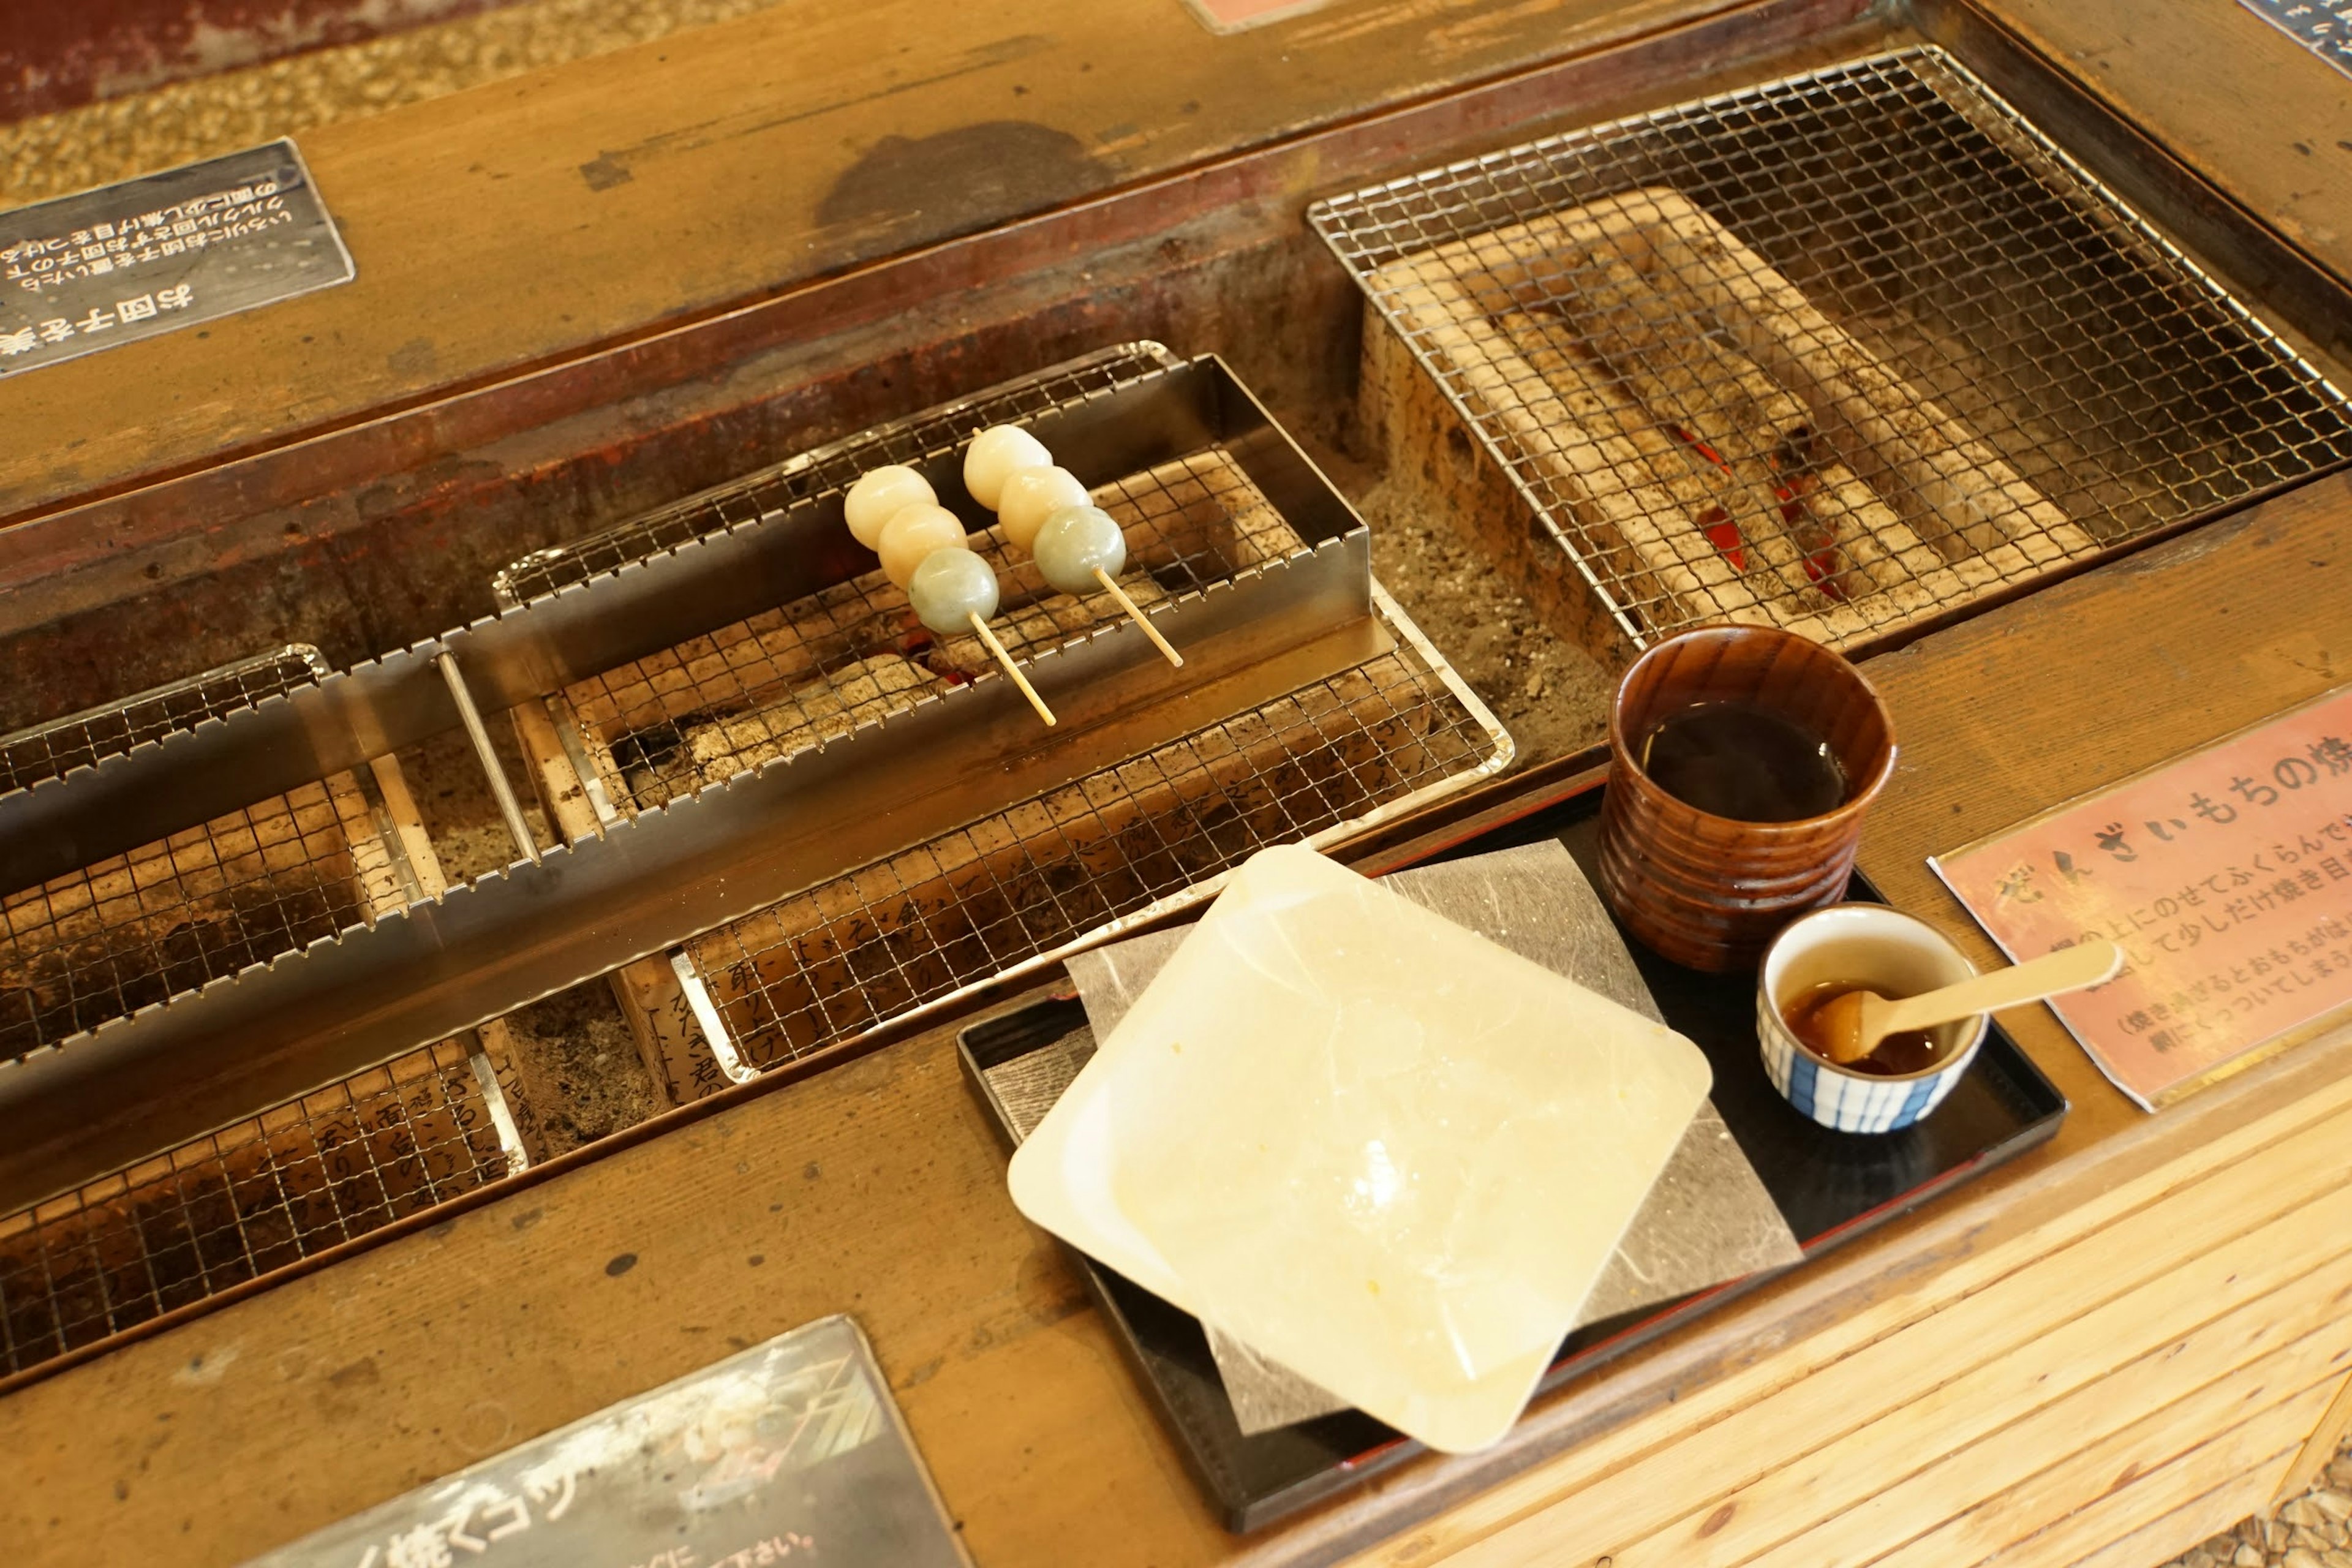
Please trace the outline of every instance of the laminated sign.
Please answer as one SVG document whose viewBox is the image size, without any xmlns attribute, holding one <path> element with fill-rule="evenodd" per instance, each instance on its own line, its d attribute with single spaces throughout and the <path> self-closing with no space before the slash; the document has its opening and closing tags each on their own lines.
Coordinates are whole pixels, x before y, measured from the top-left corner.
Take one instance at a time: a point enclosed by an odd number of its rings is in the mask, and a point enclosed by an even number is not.
<svg viewBox="0 0 2352 1568">
<path fill-rule="evenodd" d="M 352 280 L 355 268 L 294 144 L 281 142 L 0 214 L 0 379 Z"/>
<path fill-rule="evenodd" d="M 2126 954 L 2116 979 L 2049 1003 L 2111 1081 L 2148 1110 L 2325 1029 L 2352 1010 L 2352 686 L 1929 863 L 2012 961 L 2022 962 L 2093 935 L 2112 938 Z"/>
<path fill-rule="evenodd" d="M 847 1317 L 823 1319 L 450 1476 L 257 1560 L 247 1568 L 816 1568 L 825 1564 L 889 1564 L 893 1568 L 970 1568 L 861 1333 Z"/>
</svg>

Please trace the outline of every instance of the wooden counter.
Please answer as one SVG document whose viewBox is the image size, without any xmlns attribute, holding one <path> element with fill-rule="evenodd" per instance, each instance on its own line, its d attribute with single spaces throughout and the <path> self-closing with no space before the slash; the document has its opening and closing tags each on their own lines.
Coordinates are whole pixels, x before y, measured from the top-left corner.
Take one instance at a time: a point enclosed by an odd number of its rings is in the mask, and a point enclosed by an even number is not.
<svg viewBox="0 0 2352 1568">
<path fill-rule="evenodd" d="M 1380 0 L 1230 37 L 1214 36 L 1176 0 L 1025 0 L 1020 3 L 786 5 L 638 47 L 307 133 L 303 151 L 360 266 L 355 283 L 145 344 L 127 377 L 120 352 L 0 383 L 0 420 L 59 437 L 0 452 L 0 523 L 154 474 L 271 446 L 693 321 L 872 260 L 1019 219 L 1331 121 L 1733 8 L 1740 0 Z"/>
<path fill-rule="evenodd" d="M 231 1563 L 816 1316 L 845 1310 L 864 1325 L 979 1564 L 1229 1563 L 2091 1563 L 2143 1568 L 2256 1509 L 2352 1415 L 2352 1029 L 2296 1051 L 2154 1118 L 2129 1108 L 2039 1008 L 2006 1020 L 2075 1108 L 2050 1146 L 1542 1403 L 1494 1453 L 1424 1462 L 1265 1537 L 1235 1541 L 1215 1526 L 1056 1246 L 1017 1217 L 1003 1190 L 1003 1154 L 961 1079 L 948 1032 L 934 1032 L 538 1184 L 0 1399 L 0 1532 L 22 1563 Z M 1926 641 L 1873 665 L 1897 714 L 1904 763 L 1874 817 L 1864 862 L 1896 902 L 1963 927 L 1922 858 L 2352 678 L 2352 488 L 2329 480 Z"/>
<path fill-rule="evenodd" d="M 1546 1400 L 1490 1455 L 1421 1462 L 1261 1538 L 1218 1529 L 1059 1250 L 1011 1210 L 999 1149 L 940 1031 L 719 1110 L 0 1398 L 0 1537 L 22 1563 L 232 1563 L 819 1315 L 846 1310 L 865 1326 L 979 1564 L 1493 1564 L 2153 1563 L 2264 1503 L 2352 1417 L 2352 1030 L 2301 1048 L 2155 1118 L 2132 1110 L 2039 1008 L 2008 1022 L 2076 1107 L 2052 1145 Z M 1741 7 L 1702 0 L 1367 0 L 1213 46 L 1171 2 L 1150 18 L 1071 3 L 964 8 L 878 52 L 892 10 L 787 7 L 680 45 L 679 71 L 650 80 L 666 44 L 305 139 L 361 258 L 361 285 L 0 386 L 0 406 L 58 437 L 1 463 L 0 579 L 22 590 L 13 626 L 113 614 L 137 580 L 173 586 L 282 547 L 312 596 L 343 573 L 398 574 L 484 493 L 556 492 L 581 510 L 626 493 L 583 447 L 669 398 L 726 432 L 679 443 L 714 467 L 771 435 L 748 384 L 799 348 L 792 290 L 960 234 L 1170 179 L 1238 147 L 1298 142 L 1219 201 L 1294 214 L 1304 191 L 1331 187 L 1312 128 L 1739 8 L 1842 23 L 1860 2 Z M 1864 863 L 1894 900 L 1975 936 L 1923 858 L 2352 679 L 2352 489 L 2329 479 L 1876 661 L 1899 721 L 1905 762 L 1874 820 Z M 2352 109 L 2336 79 L 2231 5 L 2128 27 L 2124 5 L 2005 0 L 1988 8 L 2047 48 L 2339 278 L 2352 268 L 2352 196 L 2268 156 L 2305 115 L 2352 147 Z M 938 204 L 908 145 L 989 153 L 1041 135 L 1059 151 L 1045 182 Z M 1028 240 L 1039 299 L 1066 298 L 1081 226 Z M 404 506 L 416 512 L 414 553 L 325 541 Z M 1501 132 L 1585 101 L 1571 95 L 1489 106 Z M 1425 152 L 1375 127 L 1346 156 L 1407 165 Z M 1144 59 L 1148 91 L 1112 90 L 1094 64 Z M 1097 340 L 1135 324 L 1131 302 L 1080 321 Z M 1265 90 L 1311 44 L 1315 64 L 1276 104 Z M 2183 57 L 2215 65 L 2209 86 L 2171 84 Z M 681 94 L 713 105 L 708 124 L 675 124 Z M 2276 112 L 2244 115 L 2277 76 Z"/>
<path fill-rule="evenodd" d="M 675 329 L 884 258 L 1076 204 L 1381 110 L 1764 5 L 1757 0 L 1350 0 L 1237 35 L 1213 36 L 1177 0 L 1024 0 L 1021 3 L 787 5 L 642 47 L 308 132 L 301 145 L 360 267 L 354 284 L 0 384 L 0 419 L 39 436 L 0 451 L 0 525 L 16 523 L 236 455 L 262 452 Z M 2327 128 L 2352 117 L 2352 85 L 2233 4 L 2148 7 L 2118 0 L 1992 0 L 1982 7 L 2084 78 L 2121 112 L 2151 127 L 2341 278 L 2352 278 L 2351 145 Z M 1864 0 L 1821 0 L 1810 25 L 1827 29 L 1863 12 Z M 439 455 L 451 433 L 425 421 L 408 459 Z"/>
</svg>

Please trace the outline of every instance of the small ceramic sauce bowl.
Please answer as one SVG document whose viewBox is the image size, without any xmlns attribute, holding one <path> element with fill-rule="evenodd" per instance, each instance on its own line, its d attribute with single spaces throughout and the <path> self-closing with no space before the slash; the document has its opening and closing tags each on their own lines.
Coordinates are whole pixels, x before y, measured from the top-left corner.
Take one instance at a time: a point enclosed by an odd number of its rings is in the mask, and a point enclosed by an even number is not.
<svg viewBox="0 0 2352 1568">
<path fill-rule="evenodd" d="M 1946 1098 L 1970 1065 L 1985 1037 L 1989 1020 L 1982 1014 L 1934 1028 L 1934 1061 L 1926 1068 L 1904 1076 L 1878 1076 L 1833 1065 L 1800 1042 L 1785 1023 L 1784 1010 L 1819 985 L 1831 983 L 1864 987 L 1895 1000 L 1969 979 L 1977 970 L 1948 937 L 1922 921 L 1882 906 L 1852 902 L 1817 910 L 1787 925 L 1765 954 L 1757 995 L 1757 1026 L 1764 1064 L 1776 1089 L 1794 1108 L 1822 1126 L 1847 1132 L 1877 1133 L 1906 1128 L 1926 1117 Z"/>
</svg>

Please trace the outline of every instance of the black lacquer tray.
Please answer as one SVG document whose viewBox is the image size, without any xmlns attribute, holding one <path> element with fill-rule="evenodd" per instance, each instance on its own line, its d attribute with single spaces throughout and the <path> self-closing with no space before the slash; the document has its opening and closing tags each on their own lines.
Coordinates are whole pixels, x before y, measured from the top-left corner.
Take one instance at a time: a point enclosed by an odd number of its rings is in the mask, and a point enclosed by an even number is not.
<svg viewBox="0 0 2352 1568">
<path fill-rule="evenodd" d="M 2051 1138 L 2067 1111 L 2066 1100 L 1996 1023 L 1974 1066 L 1933 1116 L 1893 1134 L 1851 1135 L 1822 1129 L 1788 1106 L 1766 1078 L 1755 1037 L 1753 976 L 1713 976 L 1676 966 L 1628 942 L 1666 1022 L 1705 1049 L 1714 1070 L 1713 1101 L 1811 1259 Z M 1229 1530 L 1249 1532 L 1415 1456 L 1421 1445 L 1354 1411 L 1250 1436 L 1241 1434 L 1198 1321 L 1108 1269 L 1080 1258 L 1096 1295 Z M 1675 1301 L 1585 1326 L 1570 1336 L 1540 1387 L 1546 1392 L 1675 1326 L 1699 1319 L 1767 1277 L 1756 1275 Z M 1057 1043 L 1087 1022 L 1075 994 L 1053 996 L 963 1030 L 961 1054 L 972 1078 Z M 1557 837 L 1591 876 L 1600 790 L 1589 787 L 1427 858 L 1434 862 Z M 1857 873 L 1847 897 L 1875 902 L 1876 891 Z"/>
</svg>

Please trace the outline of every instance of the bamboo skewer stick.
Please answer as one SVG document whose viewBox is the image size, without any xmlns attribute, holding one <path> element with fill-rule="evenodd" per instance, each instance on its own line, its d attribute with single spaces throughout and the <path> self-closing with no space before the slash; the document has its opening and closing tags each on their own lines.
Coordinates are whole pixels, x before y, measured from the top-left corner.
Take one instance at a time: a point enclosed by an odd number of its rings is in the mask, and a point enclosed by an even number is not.
<svg viewBox="0 0 2352 1568">
<path fill-rule="evenodd" d="M 1114 598 L 1127 616 L 1139 626 L 1173 667 L 1181 668 L 1184 662 L 1182 656 L 1175 649 L 1109 574 L 1100 567 L 1096 567 L 1095 576 Z"/>
<path fill-rule="evenodd" d="M 1021 691 L 1045 724 L 1050 727 L 1058 723 L 1055 716 L 1020 671 L 1007 651 L 990 630 L 976 611 L 969 614 L 970 624 L 1006 674 Z"/>
</svg>

